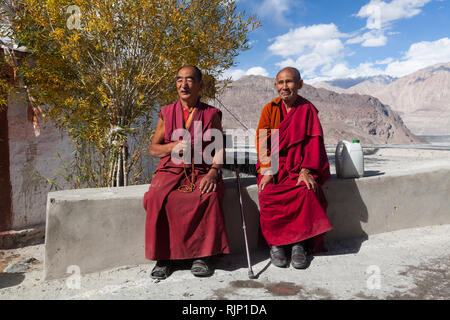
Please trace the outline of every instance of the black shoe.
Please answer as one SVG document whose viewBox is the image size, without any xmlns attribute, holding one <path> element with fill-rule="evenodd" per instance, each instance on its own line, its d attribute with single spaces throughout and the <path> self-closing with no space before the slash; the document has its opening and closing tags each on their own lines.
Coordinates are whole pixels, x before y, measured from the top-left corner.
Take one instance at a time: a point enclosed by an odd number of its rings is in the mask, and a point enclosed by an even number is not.
<svg viewBox="0 0 450 320">
<path fill-rule="evenodd" d="M 294 268 L 299 269 L 305 269 L 307 266 L 307 259 L 305 250 L 302 244 L 301 243 L 297 243 L 292 246 L 291 263 Z"/>
<path fill-rule="evenodd" d="M 213 274 L 213 269 L 211 265 L 210 260 L 208 259 L 202 258 L 204 259 L 197 259 L 193 261 L 191 269 L 191 273 L 195 276 L 200 277 L 205 277 L 209 276 Z"/>
<path fill-rule="evenodd" d="M 171 267 L 170 260 L 161 260 L 157 261 L 155 266 L 151 272 L 151 278 L 155 279 L 160 280 L 166 279 L 170 274 L 171 271 Z"/>
<path fill-rule="evenodd" d="M 279 246 L 272 246 L 270 250 L 270 255 L 271 261 L 275 266 L 280 267 L 286 267 L 287 265 L 287 259 L 285 255 L 285 251 L 283 247 Z"/>
</svg>

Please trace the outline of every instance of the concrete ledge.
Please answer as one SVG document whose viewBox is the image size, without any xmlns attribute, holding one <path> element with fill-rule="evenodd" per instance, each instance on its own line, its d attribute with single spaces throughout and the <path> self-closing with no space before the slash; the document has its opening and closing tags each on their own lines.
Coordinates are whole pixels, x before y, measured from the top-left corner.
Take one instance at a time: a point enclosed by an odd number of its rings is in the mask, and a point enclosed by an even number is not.
<svg viewBox="0 0 450 320">
<path fill-rule="evenodd" d="M 144 256 L 144 242 L 145 212 L 143 208 L 143 195 L 148 190 L 148 185 L 110 189 L 109 188 L 70 190 L 49 193 L 47 199 L 44 271 L 46 279 L 60 278 L 68 275 L 67 268 L 72 265 L 78 266 L 83 274 L 121 265 L 146 263 Z"/>
<path fill-rule="evenodd" d="M 412 174 L 390 175 L 381 175 L 356 179 L 337 179 L 335 175 L 324 185 L 323 189 L 329 204 L 327 214 L 334 229 L 327 233 L 327 240 L 329 241 L 353 238 L 366 238 L 370 235 L 393 231 L 402 229 L 445 224 L 450 223 L 450 168 L 423 170 Z M 258 194 L 257 185 L 246 188 L 251 198 L 257 205 Z"/>
<path fill-rule="evenodd" d="M 325 184 L 324 189 L 329 205 L 327 212 L 334 229 L 327 234 L 327 239 L 332 240 L 360 237 L 403 229 L 450 223 L 450 168 L 445 168 L 400 175 L 383 175 L 360 179 L 341 180 L 335 178 Z"/>
<path fill-rule="evenodd" d="M 144 258 L 145 222 L 146 215 L 143 205 L 143 196 L 148 189 L 149 185 L 127 187 L 69 190 L 48 193 L 47 206 L 44 271 L 46 280 L 68 276 L 67 268 L 72 265 L 77 265 L 82 273 L 88 273 L 124 265 L 150 263 Z M 225 179 L 226 189 L 224 200 L 225 223 L 232 253 L 239 253 L 245 250 L 238 193 L 235 179 Z M 243 199 L 246 217 L 249 246 L 254 249 L 258 244 L 259 211 L 257 206 L 250 197 L 247 191 L 247 186 L 257 183 L 255 178 L 242 178 Z"/>
<path fill-rule="evenodd" d="M 145 217 L 142 201 L 148 185 L 130 187 L 72 190 L 48 193 L 44 268 L 46 279 L 60 278 L 68 275 L 67 268 L 72 265 L 78 266 L 83 274 L 125 265 L 148 263 L 144 256 L 144 239 Z M 333 178 L 325 184 L 324 191 L 329 202 L 328 214 L 334 228 L 327 236 L 328 241 L 357 237 L 365 237 L 369 235 L 407 228 L 450 223 L 450 168 L 444 169 L 433 169 L 402 175 L 381 175 L 358 179 L 340 180 Z M 225 179 L 226 191 L 224 201 L 224 208 L 227 232 L 233 253 L 244 252 L 243 234 L 235 179 Z M 251 249 L 257 246 L 259 225 L 258 195 L 255 177 L 241 179 L 243 186 L 243 199 L 247 222 L 247 230 Z"/>
</svg>

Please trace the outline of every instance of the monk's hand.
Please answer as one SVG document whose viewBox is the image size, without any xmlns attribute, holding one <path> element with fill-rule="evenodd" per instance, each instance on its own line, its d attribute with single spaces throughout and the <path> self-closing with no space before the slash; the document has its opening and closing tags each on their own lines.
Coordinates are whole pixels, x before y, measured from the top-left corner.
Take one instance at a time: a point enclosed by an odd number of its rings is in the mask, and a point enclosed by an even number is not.
<svg viewBox="0 0 450 320">
<path fill-rule="evenodd" d="M 178 155 L 179 156 L 183 156 L 186 151 L 188 147 L 188 142 L 185 140 L 181 140 L 173 143 L 174 145 L 172 149 L 172 154 Z"/>
<path fill-rule="evenodd" d="M 218 174 L 216 170 L 211 169 L 204 177 L 200 182 L 200 186 L 199 187 L 202 194 L 211 192 L 212 191 L 216 191 L 218 178 Z"/>
<path fill-rule="evenodd" d="M 302 168 L 299 175 L 298 180 L 296 185 L 298 185 L 303 181 L 305 184 L 308 190 L 311 190 L 311 188 L 316 192 L 318 188 L 318 187 L 317 183 L 309 170 L 310 169 Z"/>
<path fill-rule="evenodd" d="M 263 191 L 263 190 L 268 183 L 272 183 L 273 181 L 274 176 L 271 174 L 264 174 L 263 178 L 262 178 L 258 187 L 259 192 Z"/>
</svg>

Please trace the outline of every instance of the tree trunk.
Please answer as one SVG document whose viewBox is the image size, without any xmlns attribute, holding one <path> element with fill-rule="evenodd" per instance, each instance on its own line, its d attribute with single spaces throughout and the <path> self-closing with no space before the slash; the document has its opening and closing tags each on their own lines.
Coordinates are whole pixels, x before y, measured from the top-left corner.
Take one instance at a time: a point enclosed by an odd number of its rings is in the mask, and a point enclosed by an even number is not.
<svg viewBox="0 0 450 320">
<path fill-rule="evenodd" d="M 107 184 L 111 187 L 128 186 L 128 162 L 129 158 L 127 142 L 125 141 L 119 141 L 119 139 L 113 139 L 111 145 L 120 144 L 120 147 L 112 147 L 112 150 L 110 159 L 109 183 Z"/>
</svg>

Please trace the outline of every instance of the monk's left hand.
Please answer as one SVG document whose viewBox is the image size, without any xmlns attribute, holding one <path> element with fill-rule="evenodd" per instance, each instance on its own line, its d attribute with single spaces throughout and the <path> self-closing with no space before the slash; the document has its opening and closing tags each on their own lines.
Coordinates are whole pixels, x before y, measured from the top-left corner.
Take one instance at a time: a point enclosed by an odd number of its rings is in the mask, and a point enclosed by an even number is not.
<svg viewBox="0 0 450 320">
<path fill-rule="evenodd" d="M 314 178 L 311 174 L 308 169 L 303 169 L 303 167 L 299 175 L 298 180 L 296 185 L 298 185 L 303 181 L 305 184 L 308 190 L 311 190 L 311 188 L 316 192 L 318 188 L 317 182 L 316 182 Z"/>
<path fill-rule="evenodd" d="M 202 194 L 211 192 L 212 191 L 216 191 L 217 186 L 218 176 L 217 172 L 215 170 L 211 170 L 200 182 L 200 186 L 199 187 Z"/>
</svg>

